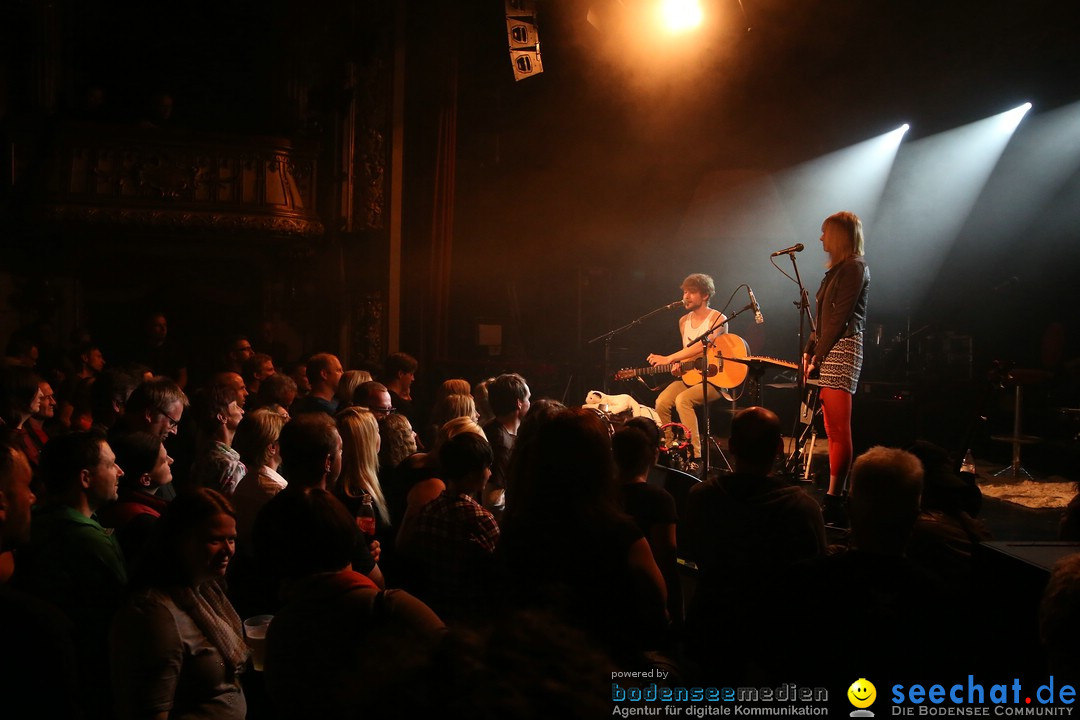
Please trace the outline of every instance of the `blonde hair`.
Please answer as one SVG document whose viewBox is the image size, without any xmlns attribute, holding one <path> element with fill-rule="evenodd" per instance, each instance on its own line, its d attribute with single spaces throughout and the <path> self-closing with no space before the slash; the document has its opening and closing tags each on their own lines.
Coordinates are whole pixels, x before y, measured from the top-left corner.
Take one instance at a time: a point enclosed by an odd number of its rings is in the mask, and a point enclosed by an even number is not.
<svg viewBox="0 0 1080 720">
<path fill-rule="evenodd" d="M 476 420 L 478 416 L 474 400 L 471 394 L 451 394 L 438 401 L 432 410 L 431 419 L 432 424 L 438 428 L 450 420 L 460 417 L 465 417 Z"/>
<path fill-rule="evenodd" d="M 269 407 L 263 407 L 246 414 L 238 425 L 232 446 L 239 454 L 242 461 L 249 467 L 249 472 L 268 465 L 270 445 L 278 442 L 282 429 L 289 418 Z"/>
<path fill-rule="evenodd" d="M 472 395 L 472 388 L 467 380 L 460 378 L 452 378 L 444 380 L 438 389 L 436 395 L 436 403 L 448 396 L 458 394 Z"/>
<path fill-rule="evenodd" d="M 490 405 L 488 393 L 488 385 L 496 379 L 493 376 L 477 383 L 473 388 L 471 393 L 479 415 L 479 421 L 481 425 L 485 425 L 496 417 Z"/>
<path fill-rule="evenodd" d="M 389 469 L 396 468 L 404 459 L 417 451 L 414 431 L 407 417 L 402 414 L 395 413 L 379 419 L 379 429 L 382 442 L 379 452 L 379 456 L 383 466 Z"/>
<path fill-rule="evenodd" d="M 432 452 L 437 453 L 442 444 L 451 438 L 459 434 L 466 432 L 471 432 L 481 436 L 486 440 L 487 438 L 482 428 L 470 417 L 457 417 L 443 424 L 438 430 L 434 448 Z"/>
<path fill-rule="evenodd" d="M 840 211 L 826 218 L 825 224 L 834 226 L 844 231 L 850 240 L 849 254 L 856 256 L 863 256 L 865 248 L 864 232 L 861 220 L 855 213 L 847 211 Z"/>
<path fill-rule="evenodd" d="M 342 440 L 342 466 L 339 480 L 339 484 L 345 494 L 351 497 L 358 497 L 366 493 L 373 497 L 376 509 L 384 523 L 389 522 L 389 515 L 384 495 L 378 477 L 378 425 L 373 413 L 365 408 L 351 407 L 338 414 L 337 423 Z"/>
<path fill-rule="evenodd" d="M 369 382 L 373 379 L 369 371 L 362 370 L 349 370 L 344 372 L 335 395 L 345 407 L 353 405 L 353 395 L 356 387 L 365 382 Z"/>
</svg>

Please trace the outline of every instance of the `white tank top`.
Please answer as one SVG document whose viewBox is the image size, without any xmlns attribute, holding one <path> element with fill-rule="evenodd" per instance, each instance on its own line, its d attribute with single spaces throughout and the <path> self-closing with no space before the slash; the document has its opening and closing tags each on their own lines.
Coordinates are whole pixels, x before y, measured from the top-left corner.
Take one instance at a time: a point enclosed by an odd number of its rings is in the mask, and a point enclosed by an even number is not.
<svg viewBox="0 0 1080 720">
<path fill-rule="evenodd" d="M 688 315 L 683 327 L 683 346 L 685 347 L 695 340 L 711 326 L 717 319 L 720 314 L 718 310 L 712 309 L 703 321 L 699 324 L 695 326 L 691 326 L 692 315 Z M 726 323 L 719 327 L 716 334 L 726 332 Z"/>
</svg>

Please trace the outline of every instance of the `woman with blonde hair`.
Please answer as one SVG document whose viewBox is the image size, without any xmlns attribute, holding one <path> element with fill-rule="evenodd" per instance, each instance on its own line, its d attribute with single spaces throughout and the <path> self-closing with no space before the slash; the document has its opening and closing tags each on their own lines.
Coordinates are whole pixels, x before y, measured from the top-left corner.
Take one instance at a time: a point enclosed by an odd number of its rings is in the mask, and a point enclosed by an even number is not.
<svg viewBox="0 0 1080 720">
<path fill-rule="evenodd" d="M 457 393 L 447 395 L 438 400 L 432 410 L 426 436 L 423 439 L 425 446 L 433 446 L 440 427 L 450 420 L 461 417 L 471 418 L 475 422 L 480 419 L 476 409 L 475 402 L 470 393 L 463 394 Z"/>
<path fill-rule="evenodd" d="M 824 219 L 820 241 L 827 256 L 827 272 L 817 293 L 817 325 L 803 353 L 803 372 L 806 377 L 819 376 L 821 401 L 828 440 L 830 479 L 823 507 L 826 524 L 844 523 L 843 492 L 853 457 L 851 418 L 853 393 L 857 390 L 863 356 L 863 333 L 866 321 L 867 300 L 870 272 L 864 257 L 864 242 L 863 226 L 858 216 L 850 212 L 838 212 Z"/>
<path fill-rule="evenodd" d="M 433 450 L 433 454 L 437 454 L 442 444 L 454 436 L 463 432 L 472 432 L 486 438 L 486 434 L 474 418 L 463 416 L 454 418 L 444 423 L 440 428 L 437 434 Z"/>
<path fill-rule="evenodd" d="M 471 386 L 467 380 L 460 378 L 450 378 L 442 382 L 436 393 L 436 403 L 449 395 L 462 394 L 470 395 L 472 391 Z"/>
<path fill-rule="evenodd" d="M 490 405 L 488 387 L 496 378 L 490 377 L 477 383 L 471 390 L 474 401 L 479 417 L 478 423 L 483 427 L 496 418 L 495 414 Z"/>
<path fill-rule="evenodd" d="M 233 440 L 233 448 L 239 453 L 241 460 L 249 470 L 248 474 L 241 480 L 233 494 L 232 500 L 236 511 L 238 536 L 242 548 L 249 553 L 251 534 L 258 511 L 273 497 L 287 486 L 287 482 L 278 471 L 282 460 L 278 442 L 281 431 L 288 419 L 287 415 L 271 407 L 261 407 L 246 414 L 239 424 Z"/>
<path fill-rule="evenodd" d="M 418 452 L 416 434 L 406 416 L 394 413 L 379 420 L 379 429 L 381 444 L 379 452 L 380 472 L 380 478 L 388 477 L 406 458 Z"/>
<path fill-rule="evenodd" d="M 342 440 L 342 468 L 334 493 L 356 517 L 365 496 L 371 496 L 376 516 L 376 537 L 380 539 L 390 522 L 390 515 L 378 475 L 380 440 L 377 421 L 374 414 L 365 408 L 352 407 L 338 413 L 337 424 Z"/>
<path fill-rule="evenodd" d="M 353 395 L 356 388 L 363 383 L 369 382 L 373 379 L 369 371 L 361 370 L 349 370 L 344 372 L 335 395 L 339 402 L 339 409 L 345 409 L 353 405 Z"/>
<path fill-rule="evenodd" d="M 417 436 L 408 418 L 401 414 L 393 413 L 379 419 L 379 429 L 381 440 L 379 455 L 380 464 L 379 471 L 380 482 L 385 491 L 391 515 L 391 524 L 399 528 L 406 506 L 406 496 L 411 487 L 411 480 L 418 477 L 427 457 L 427 453 L 419 452 Z"/>
<path fill-rule="evenodd" d="M 474 422 L 478 420 L 478 415 L 473 397 L 469 394 L 451 394 L 439 401 L 435 406 L 432 412 L 432 422 L 438 427 L 450 420 L 460 417 L 471 418 Z"/>
</svg>

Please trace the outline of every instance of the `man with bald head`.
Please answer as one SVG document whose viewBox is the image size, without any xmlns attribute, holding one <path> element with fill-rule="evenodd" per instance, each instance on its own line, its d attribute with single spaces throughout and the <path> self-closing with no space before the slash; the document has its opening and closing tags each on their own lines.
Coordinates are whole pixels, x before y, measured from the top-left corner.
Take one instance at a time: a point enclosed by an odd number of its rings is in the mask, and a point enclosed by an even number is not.
<svg viewBox="0 0 1080 720">
<path fill-rule="evenodd" d="M 306 376 L 310 384 L 310 393 L 296 401 L 291 411 L 295 415 L 307 412 L 322 412 L 332 417 L 337 412 L 339 403 L 335 396 L 343 374 L 343 367 L 338 357 L 328 353 L 319 353 L 309 358 L 306 365 Z"/>
<path fill-rule="evenodd" d="M 772 474 L 773 466 L 782 449 L 780 421 L 774 413 L 762 407 L 749 407 L 737 413 L 732 423 L 729 444 L 735 470 L 734 474 L 705 481 L 691 490 L 687 502 L 685 555 L 696 561 L 703 572 L 719 565 L 789 562 L 811 558 L 822 553 L 825 546 L 824 527 L 819 507 L 807 493 Z"/>
<path fill-rule="evenodd" d="M 780 596 L 775 590 L 787 570 L 797 563 L 821 556 L 826 546 L 822 514 L 817 503 L 804 490 L 772 474 L 774 463 L 782 451 L 781 425 L 775 413 L 759 406 L 741 410 L 733 419 L 729 444 L 735 473 L 705 481 L 691 489 L 687 501 L 684 546 L 681 555 L 697 562 L 699 569 L 698 586 L 687 614 L 687 652 L 711 678 L 738 676 L 752 660 L 750 652 L 736 657 L 720 648 L 753 646 L 755 629 L 773 613 Z"/>
</svg>

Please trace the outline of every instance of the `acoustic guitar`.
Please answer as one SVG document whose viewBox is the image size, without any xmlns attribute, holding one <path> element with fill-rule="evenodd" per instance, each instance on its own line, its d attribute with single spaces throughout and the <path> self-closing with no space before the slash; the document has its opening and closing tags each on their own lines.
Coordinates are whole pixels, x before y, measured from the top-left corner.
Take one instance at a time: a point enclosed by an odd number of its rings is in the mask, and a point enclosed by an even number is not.
<svg viewBox="0 0 1080 720">
<path fill-rule="evenodd" d="M 731 333 L 725 333 L 718 336 L 708 348 L 705 356 L 680 362 L 639 368 L 628 368 L 617 371 L 614 376 L 614 380 L 626 380 L 634 377 L 681 372 L 679 377 L 687 387 L 700 385 L 704 371 L 708 383 L 719 389 L 735 388 L 745 380 L 749 366 L 736 360 L 748 358 L 749 350 L 747 343 L 740 337 Z M 737 359 L 733 362 L 727 361 L 727 358 Z"/>
</svg>

